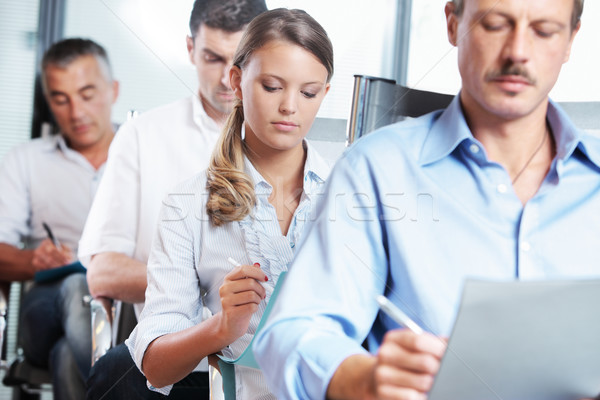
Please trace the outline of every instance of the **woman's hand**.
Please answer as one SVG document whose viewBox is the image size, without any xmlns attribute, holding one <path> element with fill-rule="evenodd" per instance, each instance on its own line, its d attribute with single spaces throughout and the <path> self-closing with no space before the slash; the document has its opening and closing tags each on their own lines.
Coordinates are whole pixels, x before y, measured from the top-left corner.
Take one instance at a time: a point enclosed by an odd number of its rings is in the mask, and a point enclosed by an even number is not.
<svg viewBox="0 0 600 400">
<path fill-rule="evenodd" d="M 385 336 L 377 355 L 377 360 L 373 374 L 375 398 L 380 399 L 426 399 L 427 392 L 431 389 L 435 376 L 439 370 L 441 359 L 446 349 L 446 341 L 428 333 L 418 335 L 406 329 L 396 329 L 388 332 Z"/>
<path fill-rule="evenodd" d="M 243 265 L 236 267 L 229 273 L 225 277 L 224 282 L 219 291 L 222 306 L 220 326 L 220 334 L 229 339 L 229 343 L 233 342 L 244 334 L 247 330 L 252 314 L 257 311 L 259 305 L 266 295 L 265 290 L 259 283 L 259 281 L 265 282 L 268 279 L 261 269 L 259 263 L 252 266 L 248 265 Z"/>
</svg>

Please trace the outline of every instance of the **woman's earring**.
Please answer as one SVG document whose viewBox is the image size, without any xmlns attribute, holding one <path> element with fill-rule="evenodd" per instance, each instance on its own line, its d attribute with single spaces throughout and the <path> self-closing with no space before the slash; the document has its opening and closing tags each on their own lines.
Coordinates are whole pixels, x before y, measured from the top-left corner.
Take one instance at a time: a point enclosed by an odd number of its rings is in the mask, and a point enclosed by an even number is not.
<svg viewBox="0 0 600 400">
<path fill-rule="evenodd" d="M 241 127 L 241 139 L 242 141 L 245 140 L 245 120 Z"/>
</svg>

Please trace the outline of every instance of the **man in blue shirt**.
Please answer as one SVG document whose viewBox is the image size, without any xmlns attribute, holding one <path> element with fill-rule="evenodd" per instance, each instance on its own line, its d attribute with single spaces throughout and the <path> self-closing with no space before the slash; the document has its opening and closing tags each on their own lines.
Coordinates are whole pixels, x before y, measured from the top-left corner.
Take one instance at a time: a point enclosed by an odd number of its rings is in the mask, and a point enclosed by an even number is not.
<svg viewBox="0 0 600 400">
<path fill-rule="evenodd" d="M 580 24 L 583 0 L 455 0 L 446 4 L 448 40 L 457 47 L 462 89 L 448 109 L 385 128 L 364 138 L 346 152 L 331 174 L 326 197 L 298 252 L 267 326 L 257 337 L 254 352 L 274 393 L 280 398 L 309 399 L 422 399 L 430 389 L 446 345 L 440 337 L 449 336 L 465 278 L 512 279 L 600 278 L 600 265 L 595 251 L 600 245 L 600 140 L 577 129 L 548 96 L 569 53 Z M 375 295 L 385 294 L 428 332 L 420 336 L 400 328 L 378 310 Z M 367 337 L 373 356 L 359 346 Z"/>
</svg>

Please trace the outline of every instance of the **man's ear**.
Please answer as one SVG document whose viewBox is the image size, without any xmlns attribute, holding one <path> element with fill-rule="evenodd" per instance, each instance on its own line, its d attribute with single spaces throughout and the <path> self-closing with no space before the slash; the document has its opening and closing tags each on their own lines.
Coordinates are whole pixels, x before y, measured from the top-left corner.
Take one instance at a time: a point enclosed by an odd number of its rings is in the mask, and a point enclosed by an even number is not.
<svg viewBox="0 0 600 400">
<path fill-rule="evenodd" d="M 192 36 L 187 35 L 186 38 L 186 44 L 188 53 L 190 60 L 191 63 L 195 65 L 194 56 L 194 38 L 190 37 Z"/>
<path fill-rule="evenodd" d="M 243 100 L 243 94 L 241 84 L 242 72 L 240 68 L 234 65 L 230 68 L 229 75 L 230 85 L 234 93 L 238 99 Z"/>
<path fill-rule="evenodd" d="M 113 80 L 112 84 L 113 96 L 112 102 L 115 103 L 117 99 L 119 94 L 119 90 L 120 86 L 118 81 L 114 80 Z"/>
<path fill-rule="evenodd" d="M 455 12 L 455 6 L 454 2 L 450 1 L 445 4 L 445 12 L 447 24 L 447 33 L 449 42 L 454 46 L 458 45 L 457 44 L 457 30 L 458 18 Z"/>
<path fill-rule="evenodd" d="M 581 21 L 578 21 L 578 22 L 574 29 L 572 30 L 570 40 L 565 56 L 563 63 L 565 63 L 569 60 L 574 39 L 579 30 L 581 26 Z"/>
</svg>

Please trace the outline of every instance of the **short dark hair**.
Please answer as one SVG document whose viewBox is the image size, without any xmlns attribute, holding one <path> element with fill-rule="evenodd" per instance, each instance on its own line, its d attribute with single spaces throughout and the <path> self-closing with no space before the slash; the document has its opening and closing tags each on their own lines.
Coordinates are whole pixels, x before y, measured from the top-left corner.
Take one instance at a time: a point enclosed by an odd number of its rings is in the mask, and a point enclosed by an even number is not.
<svg viewBox="0 0 600 400">
<path fill-rule="evenodd" d="M 190 32 L 190 36 L 194 38 L 202 24 L 212 28 L 220 29 L 227 32 L 237 32 L 242 30 L 254 17 L 267 10 L 265 0 L 195 0 L 191 13 L 189 22 Z"/>
<path fill-rule="evenodd" d="M 55 43 L 46 51 L 43 57 L 41 65 L 42 73 L 42 87 L 46 90 L 45 74 L 47 66 L 52 65 L 62 68 L 65 68 L 77 59 L 84 56 L 94 56 L 97 60 L 103 71 L 107 80 L 112 82 L 113 78 L 111 68 L 107 53 L 103 47 L 92 40 L 80 38 L 68 38 Z"/>
<path fill-rule="evenodd" d="M 571 22 L 571 30 L 575 29 L 577 25 L 580 21 L 583 10 L 584 0 L 574 0 L 574 4 Z M 455 15 L 460 16 L 464 9 L 464 0 L 450 0 L 455 4 L 454 13 Z"/>
</svg>

